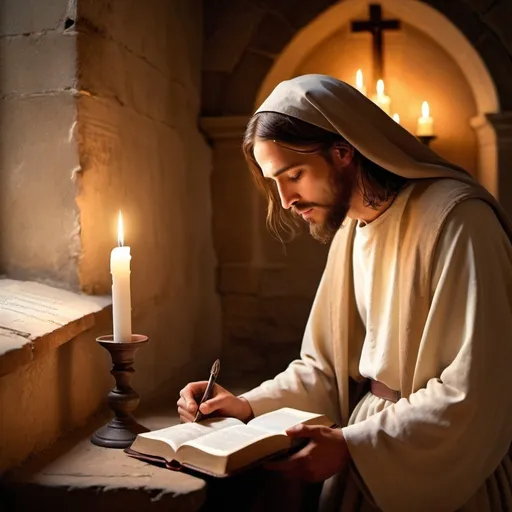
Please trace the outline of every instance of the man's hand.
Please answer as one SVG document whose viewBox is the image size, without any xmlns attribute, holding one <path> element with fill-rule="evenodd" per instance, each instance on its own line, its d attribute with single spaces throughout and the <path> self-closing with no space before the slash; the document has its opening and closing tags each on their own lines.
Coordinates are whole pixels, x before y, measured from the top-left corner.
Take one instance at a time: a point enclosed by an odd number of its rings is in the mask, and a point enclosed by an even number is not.
<svg viewBox="0 0 512 512">
<path fill-rule="evenodd" d="M 201 404 L 200 411 L 205 415 L 209 415 L 213 413 L 217 416 L 235 417 L 245 422 L 249 420 L 253 417 L 253 412 L 249 403 L 245 398 L 237 397 L 219 385 L 215 383 L 212 398 Z M 180 397 L 177 403 L 177 408 L 182 422 L 192 422 L 197 412 L 198 405 L 203 395 L 207 385 L 207 381 L 191 382 L 180 391 Z"/>
<path fill-rule="evenodd" d="M 333 429 L 323 426 L 315 426 L 299 425 L 286 430 L 287 435 L 293 438 L 309 438 L 309 443 L 301 450 L 284 460 L 266 463 L 265 468 L 270 470 L 283 472 L 286 476 L 310 482 L 320 482 L 343 470 L 350 460 L 350 454 L 341 429 Z"/>
</svg>

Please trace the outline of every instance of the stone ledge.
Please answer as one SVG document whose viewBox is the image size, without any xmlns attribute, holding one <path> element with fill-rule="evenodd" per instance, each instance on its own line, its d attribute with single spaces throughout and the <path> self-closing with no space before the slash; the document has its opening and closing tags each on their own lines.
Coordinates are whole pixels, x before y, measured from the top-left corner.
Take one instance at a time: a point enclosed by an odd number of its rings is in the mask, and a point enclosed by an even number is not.
<svg viewBox="0 0 512 512">
<path fill-rule="evenodd" d="M 110 416 L 102 414 L 92 419 L 87 426 L 63 437 L 48 449 L 36 455 L 3 477 L 0 483 L 0 510 L 7 512 L 22 510 L 71 510 L 78 512 L 93 510 L 97 512 L 135 511 L 140 512 L 147 510 L 155 511 L 196 512 L 202 507 L 206 498 L 206 482 L 187 473 L 175 472 L 137 460 L 125 454 L 122 450 L 102 448 L 92 444 L 90 438 L 94 431 L 108 420 Z M 135 415 L 138 421 L 152 430 L 166 427 L 180 422 L 175 413 L 174 402 L 167 398 L 156 410 L 153 406 Z"/>
<path fill-rule="evenodd" d="M 6 279 L 0 279 L 0 377 L 14 371 L 22 365 L 29 363 L 42 354 L 67 342 L 96 324 L 98 313 L 107 311 L 111 303 L 110 297 L 90 296 L 56 288 L 35 282 L 17 281 Z"/>
</svg>

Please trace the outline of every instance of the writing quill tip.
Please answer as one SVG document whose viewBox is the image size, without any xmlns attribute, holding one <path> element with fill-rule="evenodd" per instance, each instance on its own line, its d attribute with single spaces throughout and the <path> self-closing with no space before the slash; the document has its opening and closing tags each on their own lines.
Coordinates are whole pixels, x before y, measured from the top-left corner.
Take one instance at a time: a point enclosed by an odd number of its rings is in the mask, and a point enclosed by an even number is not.
<svg viewBox="0 0 512 512">
<path fill-rule="evenodd" d="M 210 374 L 218 375 L 218 374 L 220 370 L 220 360 L 218 359 L 213 363 Z"/>
</svg>

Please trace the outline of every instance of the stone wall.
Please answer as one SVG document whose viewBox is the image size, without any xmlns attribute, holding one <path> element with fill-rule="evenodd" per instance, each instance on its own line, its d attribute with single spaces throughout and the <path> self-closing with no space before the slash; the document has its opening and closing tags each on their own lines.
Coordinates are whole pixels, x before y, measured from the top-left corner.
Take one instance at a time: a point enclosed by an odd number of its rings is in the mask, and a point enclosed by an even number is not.
<svg viewBox="0 0 512 512">
<path fill-rule="evenodd" d="M 80 245 L 78 211 L 76 206 L 74 175 L 79 163 L 74 134 L 76 119 L 75 83 L 76 79 L 76 34 L 73 29 L 74 6 L 67 0 L 28 1 L 4 0 L 0 3 L 0 249 L 0 272 L 15 278 L 40 280 L 69 288 L 78 288 L 77 261 Z"/>
<path fill-rule="evenodd" d="M 178 0 L 124 1 L 81 0 L 78 4 L 78 125 L 80 164 L 78 204 L 80 211 L 82 247 L 79 270 L 81 286 L 85 291 L 102 294 L 110 291 L 109 254 L 116 242 L 117 211 L 122 210 L 125 223 L 125 244 L 131 246 L 132 254 L 131 276 L 134 331 L 148 335 L 152 342 L 139 354 L 136 379 L 141 392 L 153 389 L 169 379 L 184 386 L 188 368 L 192 373 L 201 367 L 205 376 L 220 343 L 220 307 L 215 291 L 215 261 L 211 231 L 211 205 L 210 190 L 211 152 L 197 126 L 200 91 L 201 41 L 201 6 L 199 1 Z"/>
<path fill-rule="evenodd" d="M 52 282 L 60 287 L 97 295 L 110 294 L 109 256 L 117 241 L 117 211 L 122 210 L 125 222 L 125 242 L 132 249 L 131 282 L 134 332 L 148 335 L 151 341 L 137 353 L 133 386 L 144 400 L 157 388 L 169 391 L 169 409 L 174 409 L 178 390 L 191 379 L 204 378 L 220 349 L 220 301 L 215 290 L 216 261 L 213 249 L 210 182 L 212 153 L 197 125 L 201 82 L 202 12 L 200 0 L 23 0 L 0 1 L 1 108 L 0 139 L 0 270 L 11 277 Z M 0 473 L 53 441 L 64 431 L 75 427 L 105 404 L 107 391 L 113 386 L 108 353 L 95 342 L 95 337 L 112 331 L 108 310 L 96 327 L 0 378 L 0 432 L 11 447 L 3 452 L 0 442 Z"/>
</svg>

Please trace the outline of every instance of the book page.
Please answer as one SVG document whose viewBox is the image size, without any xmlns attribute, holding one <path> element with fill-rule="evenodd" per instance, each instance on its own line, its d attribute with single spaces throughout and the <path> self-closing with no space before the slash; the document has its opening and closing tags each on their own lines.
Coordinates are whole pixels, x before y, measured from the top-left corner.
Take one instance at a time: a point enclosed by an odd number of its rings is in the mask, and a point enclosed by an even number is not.
<svg viewBox="0 0 512 512">
<path fill-rule="evenodd" d="M 312 413 L 302 411 L 290 408 L 283 408 L 270 412 L 257 417 L 250 421 L 248 425 L 266 430 L 266 431 L 276 433 L 284 433 L 285 430 L 297 424 L 319 424 L 329 426 L 331 422 L 322 414 Z"/>
<path fill-rule="evenodd" d="M 223 456 L 235 452 L 264 438 L 269 437 L 270 433 L 247 425 L 236 425 L 222 430 L 218 430 L 206 436 L 201 437 L 185 443 L 184 446 L 192 446 L 210 454 Z"/>
<path fill-rule="evenodd" d="M 215 431 L 222 430 L 235 425 L 244 425 L 241 421 L 235 418 L 210 418 L 197 423 L 185 423 L 162 429 L 156 431 L 139 434 L 139 436 L 162 441 L 170 445 L 175 451 L 183 444 L 189 441 L 202 437 Z"/>
</svg>

